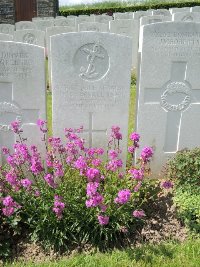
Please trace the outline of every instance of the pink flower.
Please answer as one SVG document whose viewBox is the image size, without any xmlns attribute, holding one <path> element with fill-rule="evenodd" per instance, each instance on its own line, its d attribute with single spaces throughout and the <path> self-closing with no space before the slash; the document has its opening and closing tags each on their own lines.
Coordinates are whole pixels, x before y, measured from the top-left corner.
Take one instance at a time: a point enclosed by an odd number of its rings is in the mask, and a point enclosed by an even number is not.
<svg viewBox="0 0 200 267">
<path fill-rule="evenodd" d="M 96 179 L 100 178 L 100 171 L 98 169 L 92 168 L 88 168 L 86 174 L 87 177 L 89 181 L 94 181 Z"/>
<path fill-rule="evenodd" d="M 26 178 L 27 179 L 23 179 L 21 180 L 21 184 L 24 188 L 28 188 L 26 189 L 30 190 L 33 182 L 30 180 Z"/>
<path fill-rule="evenodd" d="M 85 158 L 82 156 L 80 156 L 74 163 L 74 167 L 79 170 L 83 170 L 87 168 L 87 164 Z"/>
<path fill-rule="evenodd" d="M 96 194 L 95 194 L 88 200 L 86 200 L 86 207 L 88 208 L 92 207 L 96 207 L 100 205 L 103 201 L 104 199 L 102 195 L 100 195 L 97 191 Z"/>
<path fill-rule="evenodd" d="M 92 160 L 92 165 L 96 167 L 98 167 L 102 162 L 102 160 L 97 158 L 96 158 Z"/>
<path fill-rule="evenodd" d="M 129 146 L 128 148 L 128 152 L 132 154 L 135 152 L 135 146 Z"/>
<path fill-rule="evenodd" d="M 100 225 L 107 225 L 109 222 L 109 217 L 108 216 L 98 215 L 98 220 Z"/>
<path fill-rule="evenodd" d="M 10 153 L 10 150 L 8 148 L 4 147 L 2 147 L 2 152 L 5 156 L 6 155 Z"/>
<path fill-rule="evenodd" d="M 12 122 L 11 123 L 11 129 L 14 133 L 18 134 L 23 131 L 21 130 L 20 129 L 20 122 L 18 121 L 14 121 Z"/>
<path fill-rule="evenodd" d="M 47 133 L 48 130 L 46 126 L 47 126 L 47 121 L 40 119 L 37 120 L 37 124 L 40 128 L 40 131 L 44 133 Z"/>
<path fill-rule="evenodd" d="M 113 139 L 120 140 L 122 139 L 122 134 L 120 132 L 120 127 L 116 126 L 112 126 L 111 129 L 111 136 Z"/>
<path fill-rule="evenodd" d="M 13 216 L 13 214 L 15 211 L 14 207 L 4 207 L 6 208 L 2 208 L 2 211 L 5 216 L 10 217 L 12 214 Z"/>
<path fill-rule="evenodd" d="M 96 194 L 97 190 L 99 186 L 99 183 L 95 182 L 89 182 L 87 185 L 87 196 L 91 196 L 90 197 Z"/>
<path fill-rule="evenodd" d="M 133 216 L 136 218 L 141 218 L 145 216 L 146 216 L 143 210 L 137 210 L 133 211 Z"/>
<path fill-rule="evenodd" d="M 20 208 L 20 204 L 19 206 L 18 203 L 15 202 L 11 196 L 8 196 L 2 199 L 4 200 L 2 201 L 4 206 L 2 209 L 3 214 L 8 217 L 12 215 L 15 211 L 15 208 Z"/>
<path fill-rule="evenodd" d="M 55 188 L 57 187 L 57 185 L 54 181 L 54 178 L 52 174 L 46 174 L 44 177 L 44 179 L 48 184 L 50 187 Z"/>
<path fill-rule="evenodd" d="M 141 170 L 136 169 L 133 169 L 129 170 L 129 172 L 132 176 L 134 179 L 139 180 L 143 180 L 144 175 L 144 171 L 140 169 Z"/>
<path fill-rule="evenodd" d="M 153 155 L 153 149 L 150 147 L 144 147 L 142 150 L 141 155 L 142 160 L 143 158 L 144 163 L 147 163 Z"/>
<path fill-rule="evenodd" d="M 135 142 L 139 142 L 140 138 L 140 135 L 138 133 L 134 132 L 130 134 L 130 140 Z"/>
<path fill-rule="evenodd" d="M 61 197 L 57 195 L 55 195 L 54 198 L 54 205 L 52 209 L 55 213 L 58 219 L 61 219 L 63 215 L 63 210 L 64 212 L 65 205 L 62 201 L 62 197 Z"/>
<path fill-rule="evenodd" d="M 108 153 L 109 158 L 112 160 L 116 159 L 118 157 L 118 153 L 114 150 L 109 150 Z"/>
<path fill-rule="evenodd" d="M 115 172 L 115 171 L 123 166 L 123 163 L 121 159 L 116 159 L 109 161 L 106 167 L 108 171 L 109 170 Z"/>
<path fill-rule="evenodd" d="M 131 195 L 131 191 L 128 189 L 123 189 L 125 190 L 120 190 L 118 193 L 118 197 L 115 198 L 114 202 L 117 204 L 123 204 L 127 203 L 130 199 Z"/>
<path fill-rule="evenodd" d="M 162 181 L 160 185 L 161 185 L 162 188 L 169 189 L 173 188 L 174 185 L 173 182 L 172 182 L 168 180 L 169 181 L 165 180 L 167 181 Z"/>
</svg>

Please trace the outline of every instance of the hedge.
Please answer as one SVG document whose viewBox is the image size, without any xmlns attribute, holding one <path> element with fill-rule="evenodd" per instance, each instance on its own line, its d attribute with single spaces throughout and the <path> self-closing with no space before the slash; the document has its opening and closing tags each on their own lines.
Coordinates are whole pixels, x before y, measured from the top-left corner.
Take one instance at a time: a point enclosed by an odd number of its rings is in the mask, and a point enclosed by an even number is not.
<svg viewBox="0 0 200 267">
<path fill-rule="evenodd" d="M 61 10 L 60 9 L 59 14 L 66 17 L 69 15 L 77 15 L 75 16 L 81 15 L 100 14 L 106 13 L 110 15 L 111 15 L 116 12 L 132 12 L 141 10 L 156 9 L 161 9 L 178 8 L 187 7 L 200 6 L 200 1 L 198 0 L 196 1 L 190 1 L 174 3 L 175 2 L 161 3 L 147 3 L 139 5 L 126 6 L 122 7 L 123 6 L 116 7 L 116 6 L 112 8 L 111 7 L 107 8 L 98 8 L 96 7 L 84 9 L 71 9 Z"/>
</svg>

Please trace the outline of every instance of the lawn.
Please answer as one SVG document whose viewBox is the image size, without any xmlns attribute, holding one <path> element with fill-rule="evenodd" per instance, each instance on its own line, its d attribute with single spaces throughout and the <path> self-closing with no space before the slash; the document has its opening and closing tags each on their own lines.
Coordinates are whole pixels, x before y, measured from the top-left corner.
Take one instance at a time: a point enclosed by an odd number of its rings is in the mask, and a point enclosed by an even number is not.
<svg viewBox="0 0 200 267">
<path fill-rule="evenodd" d="M 135 247 L 130 249 L 118 250 L 110 251 L 112 252 L 102 253 L 97 252 L 92 254 L 84 253 L 79 254 L 69 257 L 64 257 L 60 260 L 50 262 L 34 264 L 30 263 L 13 263 L 12 265 L 8 264 L 4 267 L 9 267 L 13 266 L 17 267 L 21 267 L 25 266 L 30 267 L 34 267 L 38 266 L 43 267 L 106 267 L 160 267 L 162 264 L 162 267 L 199 267 L 200 257 L 200 239 L 192 240 L 192 239 L 181 244 L 173 242 L 166 242 L 159 245 L 144 245 L 140 247 Z"/>
</svg>

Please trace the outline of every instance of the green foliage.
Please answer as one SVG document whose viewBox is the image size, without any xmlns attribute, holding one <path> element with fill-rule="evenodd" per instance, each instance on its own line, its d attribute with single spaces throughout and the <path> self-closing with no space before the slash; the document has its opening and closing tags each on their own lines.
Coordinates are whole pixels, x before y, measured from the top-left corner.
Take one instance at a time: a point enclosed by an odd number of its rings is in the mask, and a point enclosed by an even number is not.
<svg viewBox="0 0 200 267">
<path fill-rule="evenodd" d="M 200 233 L 200 188 L 193 185 L 189 185 L 185 186 L 180 186 L 176 188 L 175 196 L 174 197 L 174 201 L 178 209 L 178 214 L 179 216 L 188 227 L 193 231 Z"/>
<path fill-rule="evenodd" d="M 144 208 L 149 200 L 155 197 L 160 189 L 157 186 L 155 182 L 145 182 L 141 190 L 135 194 L 127 204 L 117 208 L 113 200 L 117 195 L 119 188 L 133 188 L 129 180 L 121 179 L 117 178 L 117 175 L 107 176 L 108 181 L 105 185 L 104 191 L 105 203 L 113 202 L 105 213 L 110 216 L 110 223 L 106 226 L 101 226 L 96 219 L 99 212 L 99 208 L 95 209 L 87 208 L 85 204 L 86 199 L 86 180 L 80 177 L 78 171 L 74 170 L 68 170 L 65 175 L 64 179 L 56 189 L 46 186 L 42 179 L 37 179 L 37 187 L 40 191 L 40 196 L 36 197 L 32 192 L 22 189 L 17 192 L 13 191 L 9 194 L 14 198 L 16 202 L 21 204 L 22 208 L 12 216 L 4 218 L 5 223 L 19 234 L 22 233 L 22 229 L 27 229 L 32 241 L 40 242 L 45 249 L 52 248 L 60 252 L 67 250 L 73 246 L 81 246 L 87 243 L 91 244 L 103 250 L 110 247 L 117 246 L 122 246 L 124 241 L 127 242 L 128 238 L 136 232 L 143 224 L 142 220 L 135 219 L 132 215 L 133 210 L 140 208 Z M 63 217 L 59 220 L 52 211 L 55 194 L 61 195 L 64 203 L 66 203 L 66 207 L 64 210 Z M 126 231 L 124 234 L 124 228 Z"/>
<path fill-rule="evenodd" d="M 190 229 L 200 233 L 200 148 L 196 148 L 192 150 L 185 150 L 177 152 L 173 158 L 169 160 L 166 166 L 166 175 L 169 179 L 173 180 L 175 184 L 174 197 L 174 201 L 178 209 L 178 213 L 180 217 L 183 221 Z"/>
<path fill-rule="evenodd" d="M 167 177 L 170 179 L 174 180 L 176 184 L 180 186 L 190 184 L 199 186 L 200 184 L 200 148 L 196 148 L 192 150 L 187 149 L 177 152 L 175 156 L 169 160 L 166 166 L 166 170 L 165 172 Z"/>
<path fill-rule="evenodd" d="M 111 15 L 116 12 L 132 12 L 141 10 L 156 9 L 168 9 L 174 7 L 174 8 L 189 7 L 196 6 L 200 5 L 200 1 L 198 0 L 194 1 L 190 0 L 187 1 L 175 1 L 177 2 L 171 1 L 145 1 L 147 2 L 141 4 L 133 3 L 124 4 L 114 3 L 109 3 L 105 2 L 105 4 L 97 5 L 98 4 L 92 5 L 88 5 L 77 7 L 79 6 L 69 7 L 64 7 L 60 8 L 60 15 L 64 16 L 73 15 L 77 15 L 75 16 L 86 14 L 84 15 L 97 14 L 101 14 L 106 13 L 110 15 Z"/>
</svg>

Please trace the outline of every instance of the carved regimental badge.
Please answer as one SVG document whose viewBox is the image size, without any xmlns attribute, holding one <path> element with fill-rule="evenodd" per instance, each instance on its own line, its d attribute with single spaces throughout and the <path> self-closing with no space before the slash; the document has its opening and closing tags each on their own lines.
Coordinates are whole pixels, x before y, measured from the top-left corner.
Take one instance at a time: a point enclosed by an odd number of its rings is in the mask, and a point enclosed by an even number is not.
<svg viewBox="0 0 200 267">
<path fill-rule="evenodd" d="M 165 90 L 163 94 L 161 96 L 161 105 L 165 110 L 172 111 L 182 111 L 186 109 L 187 109 L 191 102 L 191 89 L 189 85 L 189 84 L 184 81 L 182 82 L 170 82 L 166 85 L 165 86 Z"/>
<path fill-rule="evenodd" d="M 26 33 L 23 37 L 23 42 L 25 43 L 32 44 L 36 44 L 37 40 L 35 36 L 36 35 L 34 35 L 31 33 Z"/>
<path fill-rule="evenodd" d="M 74 57 L 74 66 L 79 76 L 80 77 L 85 80 L 90 81 L 96 81 L 101 79 L 105 76 L 109 69 L 109 57 L 107 52 L 103 46 L 101 44 L 97 43 L 89 43 L 79 48 Z"/>
</svg>

